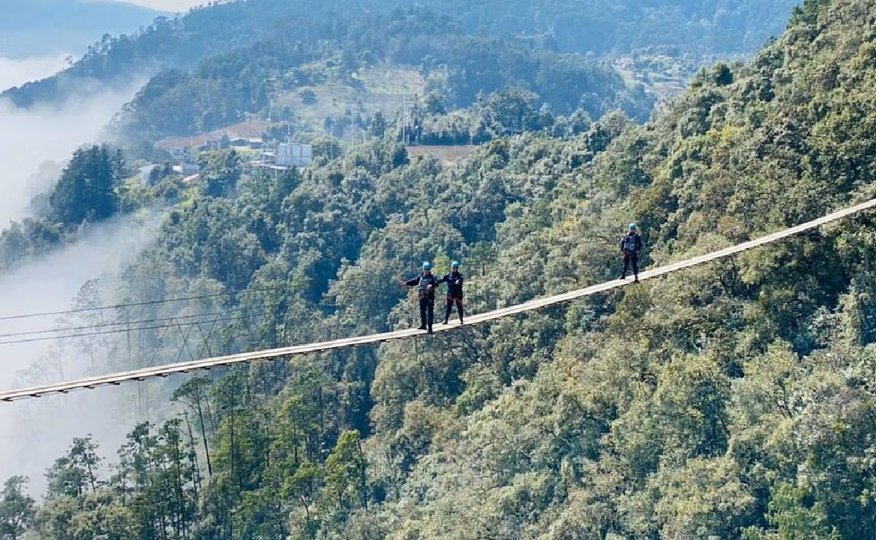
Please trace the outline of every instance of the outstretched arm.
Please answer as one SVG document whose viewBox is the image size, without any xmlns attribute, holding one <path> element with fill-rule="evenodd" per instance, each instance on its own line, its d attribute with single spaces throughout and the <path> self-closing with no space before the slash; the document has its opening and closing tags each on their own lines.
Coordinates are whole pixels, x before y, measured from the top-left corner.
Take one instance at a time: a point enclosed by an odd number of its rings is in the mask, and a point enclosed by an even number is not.
<svg viewBox="0 0 876 540">
<path fill-rule="evenodd" d="M 415 286 L 419 284 L 421 277 L 419 276 L 416 277 L 410 280 L 404 281 L 406 280 L 399 279 L 400 284 L 404 286 L 404 285 L 409 286 Z"/>
</svg>

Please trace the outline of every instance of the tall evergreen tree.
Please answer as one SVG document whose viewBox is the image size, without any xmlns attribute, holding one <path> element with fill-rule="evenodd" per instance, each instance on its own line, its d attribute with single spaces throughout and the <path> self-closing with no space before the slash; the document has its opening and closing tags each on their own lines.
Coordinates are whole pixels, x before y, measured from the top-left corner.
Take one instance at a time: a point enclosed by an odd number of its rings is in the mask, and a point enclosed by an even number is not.
<svg viewBox="0 0 876 540">
<path fill-rule="evenodd" d="M 125 165 L 120 151 L 111 149 L 106 145 L 95 145 L 85 149 L 79 149 L 74 153 L 70 163 L 64 170 L 62 176 L 50 196 L 49 201 L 53 217 L 66 227 L 74 227 L 84 222 L 97 222 L 113 216 L 117 211 L 119 202 L 116 187 L 123 176 Z"/>
<path fill-rule="evenodd" d="M 33 498 L 25 494 L 23 490 L 29 479 L 19 476 L 13 476 L 6 481 L 3 489 L 0 493 L 0 539 L 7 540 L 19 540 L 31 525 L 35 515 L 35 502 Z"/>
</svg>

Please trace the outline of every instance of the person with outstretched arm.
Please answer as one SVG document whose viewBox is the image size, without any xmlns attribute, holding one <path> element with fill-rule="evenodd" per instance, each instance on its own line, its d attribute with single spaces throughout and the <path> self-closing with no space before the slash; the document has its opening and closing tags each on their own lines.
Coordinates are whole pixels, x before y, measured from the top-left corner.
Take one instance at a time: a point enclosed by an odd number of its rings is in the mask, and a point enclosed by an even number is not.
<svg viewBox="0 0 876 540">
<path fill-rule="evenodd" d="M 439 283 L 447 283 L 446 309 L 443 324 L 447 325 L 454 303 L 457 308 L 460 324 L 463 325 L 463 285 L 464 277 L 459 271 L 460 262 L 454 260 L 451 264 L 451 271 L 438 280 Z"/>
<path fill-rule="evenodd" d="M 628 229 L 628 233 L 623 236 L 620 242 L 620 248 L 623 260 L 623 269 L 619 279 L 625 279 L 628 268 L 631 264 L 634 275 L 634 283 L 638 283 L 638 259 L 642 250 L 643 244 L 641 238 L 638 234 L 636 223 L 630 223 Z"/>
<path fill-rule="evenodd" d="M 422 266 L 422 271 L 420 275 L 410 280 L 405 281 L 400 279 L 399 282 L 404 286 L 418 286 L 418 296 L 421 320 L 420 330 L 426 330 L 430 335 L 432 331 L 434 312 L 435 290 L 439 282 L 437 278 L 431 273 L 432 265 L 428 262 L 424 262 Z"/>
</svg>

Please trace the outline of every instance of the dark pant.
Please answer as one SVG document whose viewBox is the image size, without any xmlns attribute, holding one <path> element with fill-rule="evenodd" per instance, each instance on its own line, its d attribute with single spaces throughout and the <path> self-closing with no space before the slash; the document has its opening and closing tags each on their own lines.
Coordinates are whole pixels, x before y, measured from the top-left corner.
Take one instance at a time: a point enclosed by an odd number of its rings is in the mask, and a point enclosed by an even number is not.
<svg viewBox="0 0 876 540">
<path fill-rule="evenodd" d="M 463 301 L 462 297 L 446 296 L 446 307 L 445 318 L 444 322 L 446 323 L 449 319 L 454 303 L 456 304 L 458 313 L 459 319 L 462 324 L 463 320 Z"/>
<path fill-rule="evenodd" d="M 638 257 L 637 253 L 626 253 L 626 251 L 623 255 L 623 266 L 622 277 L 626 276 L 630 263 L 631 263 L 633 272 L 635 277 L 637 278 L 638 272 Z"/>
<path fill-rule="evenodd" d="M 434 309 L 434 297 L 424 297 L 419 299 L 419 303 L 421 319 L 421 327 L 431 331 L 433 325 Z"/>
</svg>

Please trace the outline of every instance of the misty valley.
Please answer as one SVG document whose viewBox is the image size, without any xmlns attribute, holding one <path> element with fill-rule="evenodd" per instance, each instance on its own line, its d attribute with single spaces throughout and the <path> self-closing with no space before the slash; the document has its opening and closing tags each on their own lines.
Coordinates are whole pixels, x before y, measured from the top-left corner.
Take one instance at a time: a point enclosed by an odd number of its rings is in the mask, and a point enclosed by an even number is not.
<svg viewBox="0 0 876 540">
<path fill-rule="evenodd" d="M 867 209 L 732 256 L 639 281 L 639 274 L 742 244 L 876 198 L 876 67 L 875 0 L 515 0 L 424 4 L 410 0 L 134 0 L 0 0 L 0 540 L 575 539 L 867 539 L 876 531 L 876 289 L 874 215 Z M 410 330 L 382 339 L 251 361 L 234 355 Z M 619 286 L 484 322 L 481 315 L 606 282 Z M 81 381 L 75 387 L 31 392 L 3 401 L 7 392 Z"/>
</svg>

